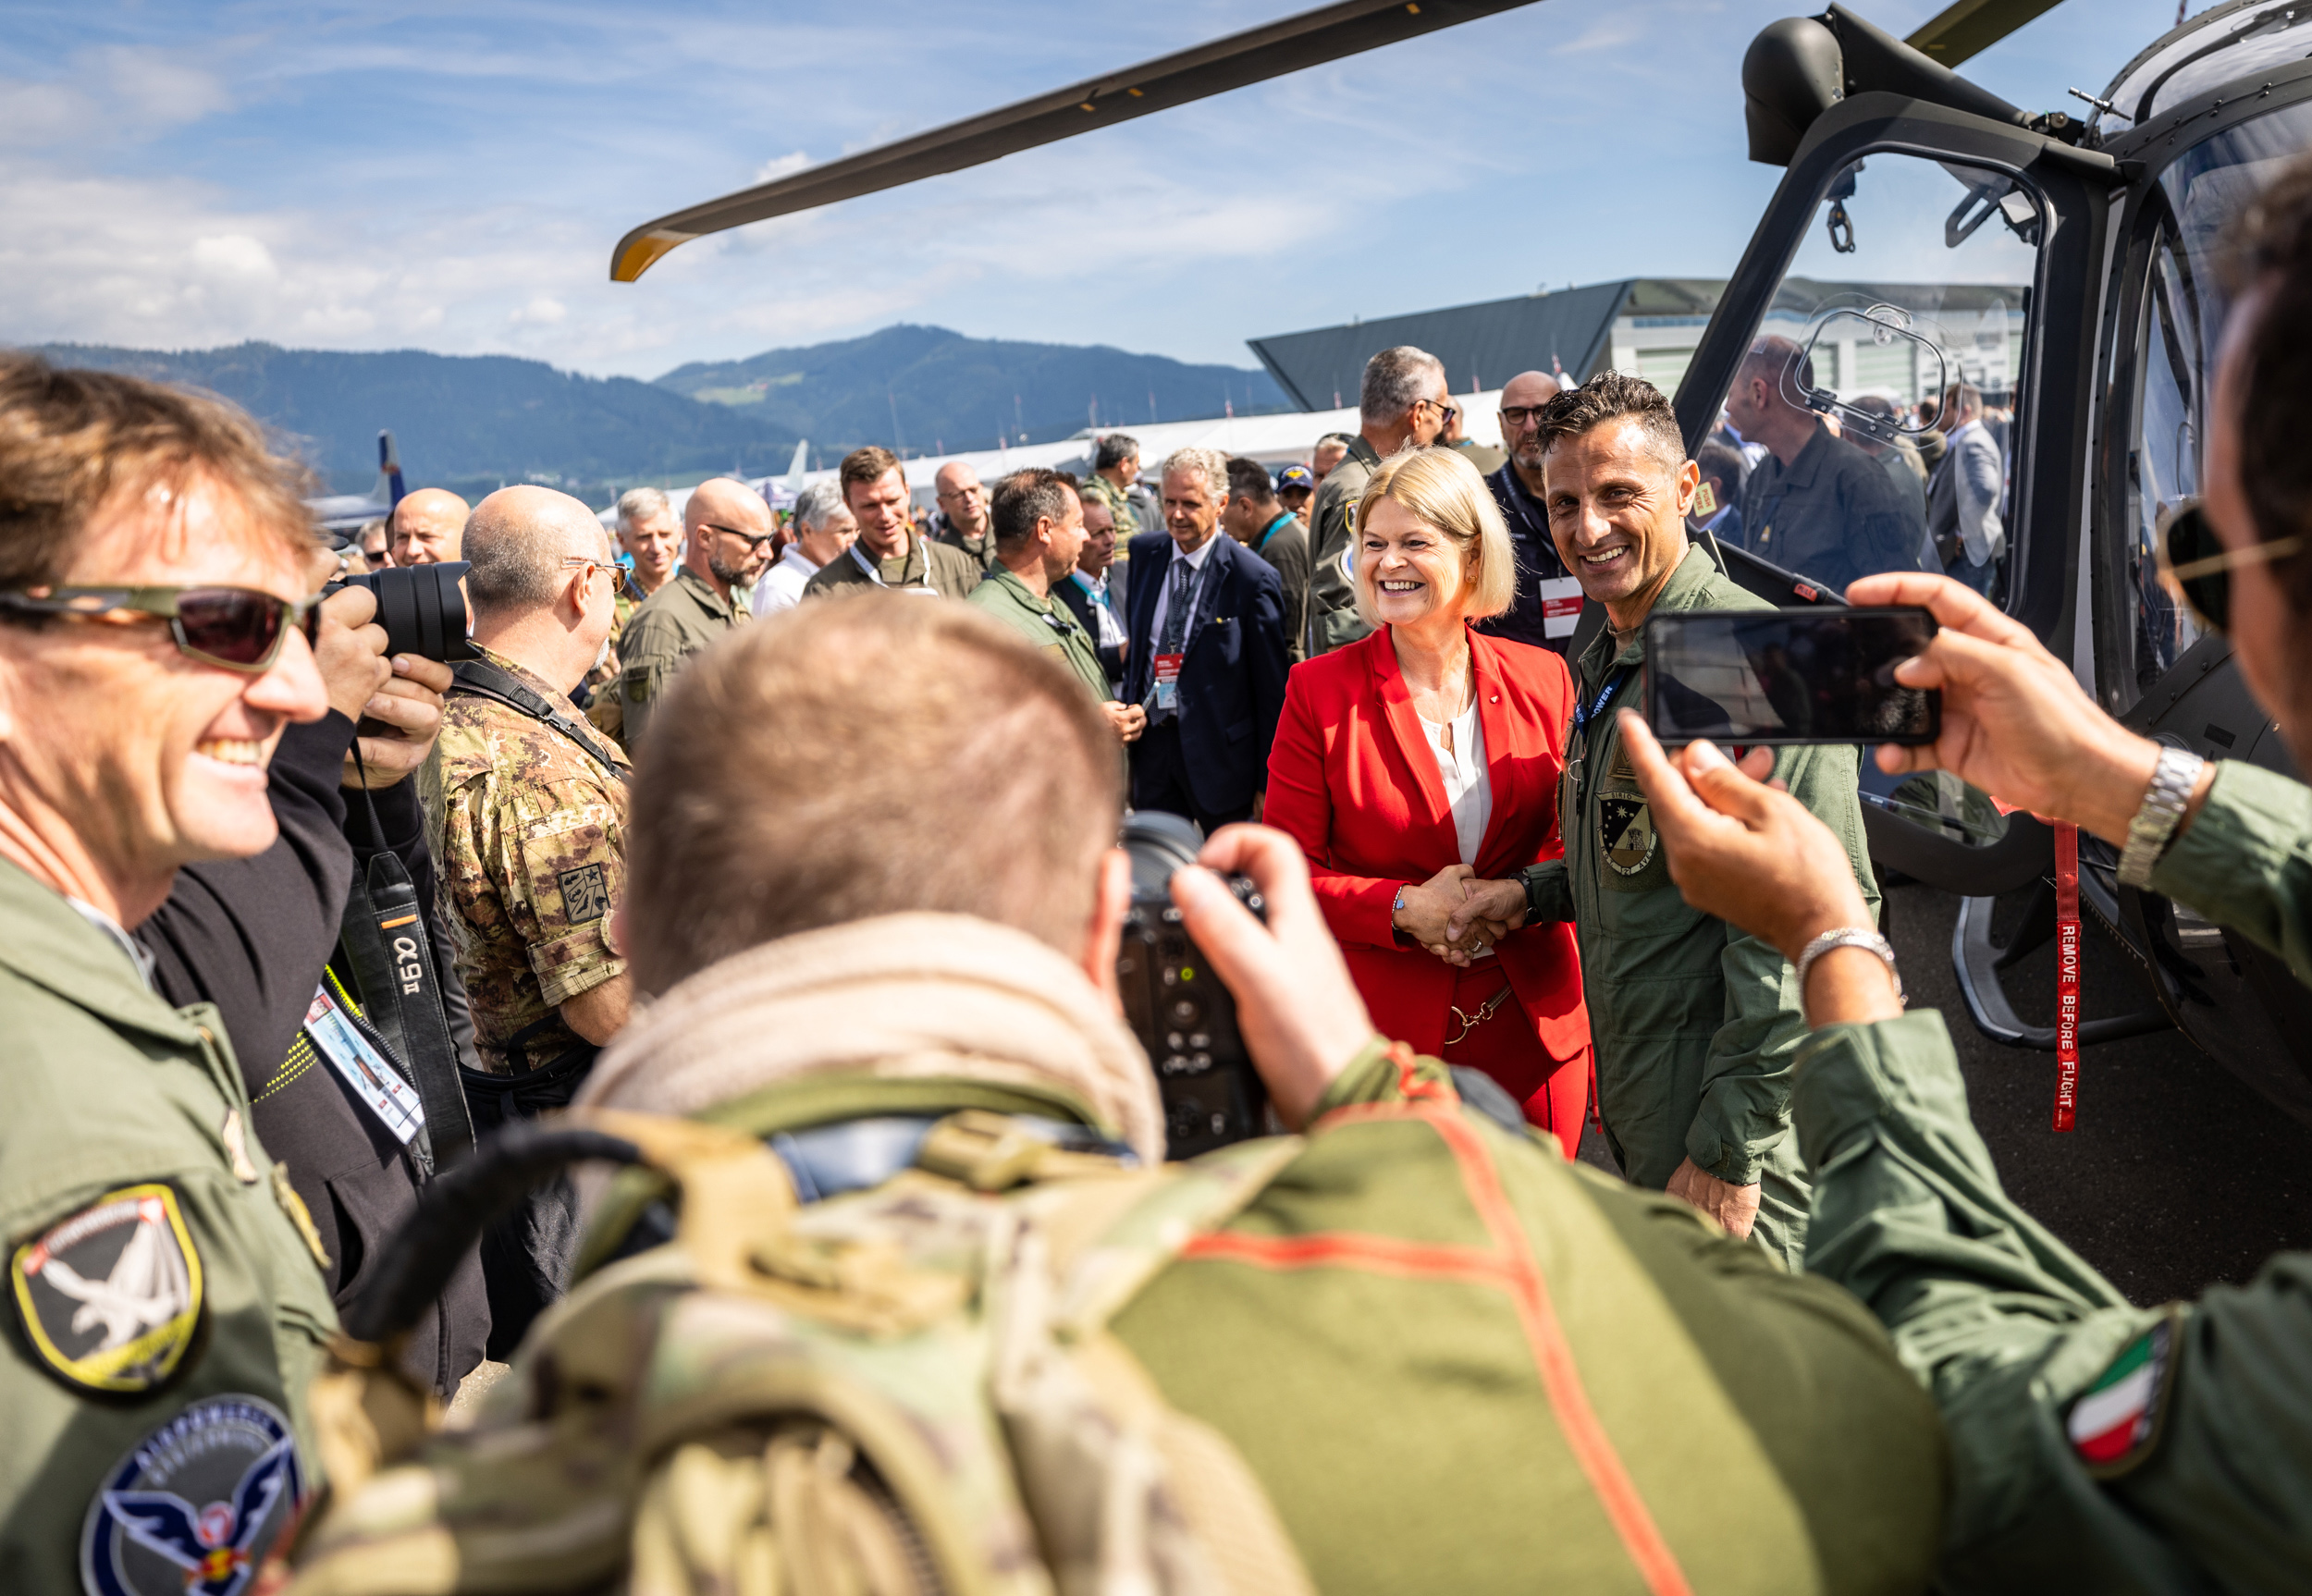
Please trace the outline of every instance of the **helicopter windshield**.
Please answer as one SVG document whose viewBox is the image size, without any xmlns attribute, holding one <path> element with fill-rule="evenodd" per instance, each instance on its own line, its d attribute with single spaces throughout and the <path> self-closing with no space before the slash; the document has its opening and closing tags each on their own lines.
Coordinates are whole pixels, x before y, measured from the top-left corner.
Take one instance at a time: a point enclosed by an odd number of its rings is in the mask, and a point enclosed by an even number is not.
<svg viewBox="0 0 2312 1596">
<path fill-rule="evenodd" d="M 2230 127 L 2186 149 L 2169 164 L 2146 197 L 2153 244 L 2136 331 L 2141 374 L 2131 456 L 2134 487 L 2125 579 L 2134 597 L 2132 660 L 2121 681 L 2107 684 L 2108 707 L 2124 713 L 2200 634 L 2187 609 L 2160 583 L 2157 565 L 2157 526 L 2162 513 L 2199 492 L 2199 451 L 2216 347 L 2226 312 L 2218 256 L 2225 231 L 2241 211 L 2287 164 L 2312 144 L 2312 104 L 2298 104 Z"/>
<path fill-rule="evenodd" d="M 2198 27 L 2131 65 L 2106 93 L 2110 111 L 2097 117 L 2099 129 L 2108 135 L 2142 123 L 2238 77 L 2302 58 L 2312 50 L 2312 8 L 2296 0 L 2251 7 L 2233 18 Z"/>
</svg>

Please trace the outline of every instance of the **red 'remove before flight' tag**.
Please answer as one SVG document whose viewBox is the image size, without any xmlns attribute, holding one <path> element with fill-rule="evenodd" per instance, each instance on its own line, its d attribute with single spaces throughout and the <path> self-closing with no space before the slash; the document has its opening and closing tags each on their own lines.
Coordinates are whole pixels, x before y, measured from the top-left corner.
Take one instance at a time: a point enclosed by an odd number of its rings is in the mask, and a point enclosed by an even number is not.
<svg viewBox="0 0 2312 1596">
<path fill-rule="evenodd" d="M 2058 1078 L 2052 1129 L 2060 1134 L 2073 1130 L 2078 1082 L 2078 1046 L 2081 1017 L 2080 981 L 2081 926 L 2079 911 L 2077 827 L 2060 822 L 2054 827 L 2057 894 L 2057 1014 L 2056 1019 Z"/>
</svg>

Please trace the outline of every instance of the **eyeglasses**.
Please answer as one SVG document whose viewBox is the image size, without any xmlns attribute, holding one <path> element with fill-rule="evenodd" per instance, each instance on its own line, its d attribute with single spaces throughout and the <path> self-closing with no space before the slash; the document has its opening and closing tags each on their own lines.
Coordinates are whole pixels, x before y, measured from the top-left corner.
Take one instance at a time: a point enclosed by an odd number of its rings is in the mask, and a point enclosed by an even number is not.
<svg viewBox="0 0 2312 1596">
<path fill-rule="evenodd" d="M 57 586 L 0 591 L 0 615 L 94 619 L 124 610 L 166 620 L 178 651 L 200 662 L 253 675 L 272 668 L 292 627 L 302 631 L 310 645 L 316 638 L 319 599 L 289 600 L 266 592 L 229 586 Z"/>
<path fill-rule="evenodd" d="M 1424 399 L 1417 402 L 1433 406 L 1440 411 L 1444 424 L 1449 425 L 1455 417 L 1460 413 L 1458 408 L 1448 402 L 1429 399 Z"/>
<path fill-rule="evenodd" d="M 1502 407 L 1498 412 L 1502 424 L 1512 430 L 1521 430 L 1530 424 L 1537 424 L 1547 407 L 1543 404 L 1527 407 Z"/>
<path fill-rule="evenodd" d="M 702 523 L 705 529 L 721 534 L 740 540 L 747 544 L 751 550 L 760 550 L 776 541 L 777 534 L 776 531 L 760 535 L 749 534 L 734 528 L 715 523 Z"/>
<path fill-rule="evenodd" d="M 571 556 L 564 559 L 562 564 L 564 569 L 583 567 L 609 571 L 612 574 L 615 591 L 636 598 L 641 595 L 625 566 L 615 559 L 596 559 L 586 557 Z"/>
<path fill-rule="evenodd" d="M 2284 559 L 2303 551 L 2306 539 L 2300 535 L 2263 542 L 2234 550 L 2225 550 L 2198 499 L 2187 498 L 2162 513 L 2158 527 L 2160 575 L 2177 591 L 2203 626 L 2219 633 L 2228 630 L 2231 571 L 2244 565 Z"/>
</svg>

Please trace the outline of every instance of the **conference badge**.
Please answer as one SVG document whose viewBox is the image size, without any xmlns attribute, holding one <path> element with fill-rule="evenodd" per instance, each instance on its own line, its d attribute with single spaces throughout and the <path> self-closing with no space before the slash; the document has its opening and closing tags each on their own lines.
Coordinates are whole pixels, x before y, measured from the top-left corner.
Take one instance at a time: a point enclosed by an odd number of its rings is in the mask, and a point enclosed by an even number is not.
<svg viewBox="0 0 2312 1596">
<path fill-rule="evenodd" d="M 156 1182 L 111 1192 L 14 1251 L 10 1271 L 13 1295 L 30 1344 L 50 1369 L 73 1385 L 99 1391 L 136 1393 L 157 1389 L 176 1374 L 199 1324 L 203 1289 L 202 1269 L 173 1188 Z"/>
</svg>

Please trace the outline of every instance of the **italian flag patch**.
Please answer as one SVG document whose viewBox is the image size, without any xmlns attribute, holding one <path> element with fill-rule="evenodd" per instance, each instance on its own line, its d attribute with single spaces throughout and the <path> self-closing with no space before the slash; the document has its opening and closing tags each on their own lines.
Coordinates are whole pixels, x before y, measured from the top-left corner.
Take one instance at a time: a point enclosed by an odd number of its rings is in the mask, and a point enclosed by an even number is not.
<svg viewBox="0 0 2312 1596">
<path fill-rule="evenodd" d="M 2173 1320 L 2163 1320 L 2130 1344 L 2090 1388 L 2072 1404 L 2067 1421 L 2067 1434 L 2079 1458 L 2100 1473 L 2132 1466 L 2147 1452 L 2158 1432 L 2170 1381 Z"/>
</svg>

